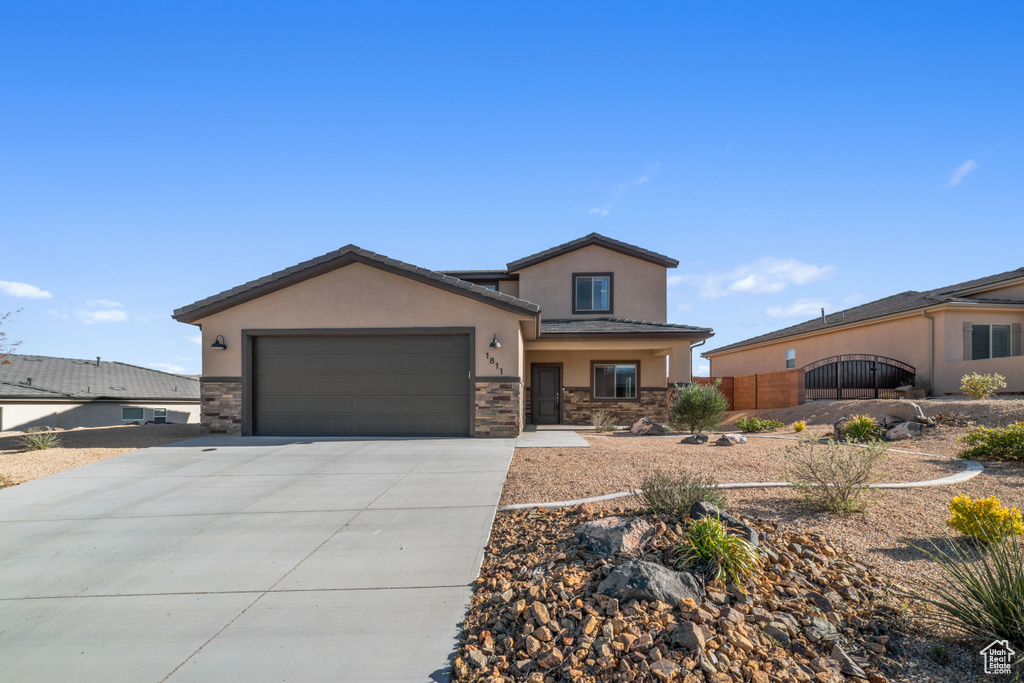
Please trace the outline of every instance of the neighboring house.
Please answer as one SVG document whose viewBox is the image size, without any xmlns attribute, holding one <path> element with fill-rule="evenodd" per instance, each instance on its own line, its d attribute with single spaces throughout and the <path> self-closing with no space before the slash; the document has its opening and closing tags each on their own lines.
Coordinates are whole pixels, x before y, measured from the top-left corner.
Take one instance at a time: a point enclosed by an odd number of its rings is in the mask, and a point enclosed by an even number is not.
<svg viewBox="0 0 1024 683">
<path fill-rule="evenodd" d="M 147 422 L 164 423 L 199 422 L 199 383 L 197 379 L 116 362 L 8 354 L 0 368 L 0 430 L 24 430 L 30 427 L 45 426 L 67 429 L 79 427 L 97 427 Z"/>
<path fill-rule="evenodd" d="M 937 394 L 960 393 L 961 377 L 973 373 L 998 373 L 1007 378 L 1007 393 L 1024 392 L 1024 360 L 1021 356 L 1021 327 L 1024 322 L 1024 268 L 923 292 L 909 291 L 726 346 L 702 353 L 710 362 L 712 376 L 734 376 L 775 371 L 790 368 L 806 368 L 807 398 L 836 398 L 839 383 L 843 388 L 843 398 L 871 396 L 874 385 L 883 389 L 915 381 Z"/>
<path fill-rule="evenodd" d="M 589 424 L 591 412 L 604 409 L 625 423 L 644 415 L 667 420 L 670 381 L 689 382 L 691 345 L 712 336 L 712 329 L 666 323 L 667 269 L 679 265 L 673 258 L 594 234 L 507 264 L 504 270 L 435 272 L 350 246 L 178 309 L 174 319 L 203 328 L 203 423 L 211 432 L 250 435 L 357 435 L 516 436 L 526 424 Z"/>
</svg>

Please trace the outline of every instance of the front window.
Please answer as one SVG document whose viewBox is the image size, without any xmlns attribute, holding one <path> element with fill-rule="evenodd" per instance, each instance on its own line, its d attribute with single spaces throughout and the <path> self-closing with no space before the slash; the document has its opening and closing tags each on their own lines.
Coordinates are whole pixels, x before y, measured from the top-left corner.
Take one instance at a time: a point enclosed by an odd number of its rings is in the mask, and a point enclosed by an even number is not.
<svg viewBox="0 0 1024 683">
<path fill-rule="evenodd" d="M 786 368 L 795 368 L 796 358 L 796 354 L 795 349 L 790 349 L 786 351 Z"/>
<path fill-rule="evenodd" d="M 138 407 L 122 407 L 122 421 L 140 421 L 144 419 L 144 408 Z"/>
<path fill-rule="evenodd" d="M 636 399 L 638 395 L 638 366 L 634 363 L 621 363 L 617 364 L 594 364 L 593 369 L 593 388 L 594 398 L 601 399 Z"/>
<path fill-rule="evenodd" d="M 612 294 L 611 290 L 612 278 L 610 274 L 580 274 L 574 275 L 574 313 L 603 312 L 612 312 Z"/>
<path fill-rule="evenodd" d="M 979 325 L 975 324 L 972 329 L 971 340 L 971 359 L 982 359 L 1011 357 L 1011 325 Z"/>
</svg>

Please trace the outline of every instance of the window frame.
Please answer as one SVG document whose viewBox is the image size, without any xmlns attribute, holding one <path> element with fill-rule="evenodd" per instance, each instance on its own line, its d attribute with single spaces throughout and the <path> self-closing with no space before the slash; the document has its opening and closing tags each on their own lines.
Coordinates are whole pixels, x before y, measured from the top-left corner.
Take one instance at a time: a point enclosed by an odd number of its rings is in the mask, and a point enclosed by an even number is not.
<svg viewBox="0 0 1024 683">
<path fill-rule="evenodd" d="M 1013 325 L 1009 323 L 971 323 L 970 334 L 970 360 L 989 360 L 1013 357 Z M 974 334 L 981 328 L 986 328 L 988 337 L 987 342 L 987 355 L 983 357 L 977 357 L 974 355 L 975 345 Z M 994 328 L 1005 328 L 1006 332 L 1006 355 L 994 356 L 994 345 L 995 339 Z"/>
<path fill-rule="evenodd" d="M 788 369 L 792 369 L 796 367 L 796 349 L 787 349 L 785 356 L 785 367 Z"/>
<path fill-rule="evenodd" d="M 153 422 L 156 424 L 166 424 L 168 416 L 168 408 L 153 408 Z M 158 414 L 162 412 L 162 415 Z"/>
<path fill-rule="evenodd" d="M 613 314 L 614 306 L 614 273 L 610 272 L 573 272 L 571 278 L 571 290 L 572 314 Z M 579 309 L 577 306 L 577 280 L 582 277 L 608 277 L 608 309 Z M 591 287 L 591 305 L 593 305 L 593 290 Z"/>
<path fill-rule="evenodd" d="M 145 421 L 145 408 L 137 406 L 121 406 L 121 420 L 124 422 L 141 421 Z M 141 417 L 125 417 L 125 410 L 136 410 L 141 411 Z"/>
<path fill-rule="evenodd" d="M 590 390 L 591 400 L 595 402 L 639 402 L 641 397 L 641 364 L 639 360 L 592 360 L 590 364 Z M 636 380 L 635 387 L 635 397 L 630 398 L 610 397 L 601 397 L 596 394 L 596 382 L 595 371 L 598 366 L 634 366 Z"/>
</svg>

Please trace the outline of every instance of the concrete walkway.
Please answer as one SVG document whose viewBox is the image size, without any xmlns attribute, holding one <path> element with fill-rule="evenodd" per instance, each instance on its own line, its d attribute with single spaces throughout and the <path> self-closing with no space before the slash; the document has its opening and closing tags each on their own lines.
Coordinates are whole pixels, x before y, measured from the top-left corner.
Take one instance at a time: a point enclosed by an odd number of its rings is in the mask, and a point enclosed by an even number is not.
<svg viewBox="0 0 1024 683">
<path fill-rule="evenodd" d="M 39 681 L 444 681 L 477 574 L 515 441 L 511 439 L 342 440 L 210 438 L 143 450 L 0 491 L 0 650 L 5 654 L 0 680 Z"/>
<path fill-rule="evenodd" d="M 563 429 L 534 429 L 536 430 L 523 431 L 515 442 L 515 448 L 589 448 L 590 444 L 581 436 L 574 431 Z"/>
</svg>

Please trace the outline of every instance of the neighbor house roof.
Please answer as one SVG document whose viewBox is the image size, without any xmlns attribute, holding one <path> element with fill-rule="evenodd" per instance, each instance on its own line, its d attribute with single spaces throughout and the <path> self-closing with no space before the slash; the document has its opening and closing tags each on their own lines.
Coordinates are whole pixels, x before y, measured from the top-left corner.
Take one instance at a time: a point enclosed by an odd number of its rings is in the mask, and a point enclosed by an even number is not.
<svg viewBox="0 0 1024 683">
<path fill-rule="evenodd" d="M 175 310 L 172 317 L 180 322 L 193 323 L 205 317 L 298 283 L 354 263 L 360 263 L 400 275 L 499 307 L 518 312 L 537 314 L 540 309 L 539 305 L 465 281 L 437 271 L 433 271 L 387 257 L 350 244 L 340 249 L 244 284 Z"/>
<path fill-rule="evenodd" d="M 588 246 L 595 245 L 669 268 L 673 268 L 679 265 L 678 261 L 667 256 L 595 233 L 591 233 L 583 237 L 506 264 L 507 270 L 513 272 Z"/>
<path fill-rule="evenodd" d="M 9 354 L 3 358 L 11 363 L 0 365 L 0 398 L 75 399 L 174 400 L 199 401 L 199 381 L 193 378 L 117 362 Z"/>
<path fill-rule="evenodd" d="M 985 289 L 1003 283 L 1024 277 L 1024 268 L 1002 273 L 926 291 L 908 291 L 837 312 L 826 314 L 824 322 L 820 317 L 788 327 L 704 352 L 702 356 L 707 357 L 720 353 L 818 331 L 833 329 L 873 319 L 924 308 L 944 303 L 960 303 L 1002 305 L 1022 305 L 1024 301 L 1004 299 L 991 299 L 961 296 L 966 293 Z"/>
<path fill-rule="evenodd" d="M 677 324 L 640 321 L 618 318 L 605 317 L 593 319 L 567 319 L 541 320 L 541 337 L 564 335 L 648 335 L 665 337 L 706 338 L 714 335 L 712 328 L 704 328 Z"/>
</svg>

